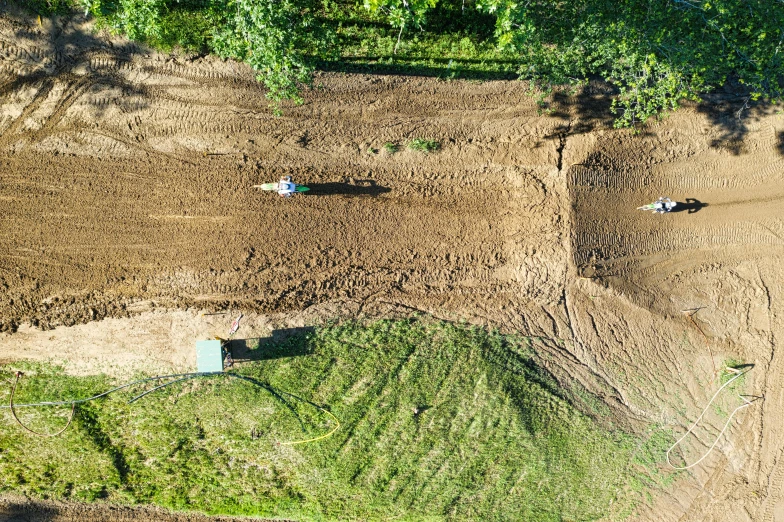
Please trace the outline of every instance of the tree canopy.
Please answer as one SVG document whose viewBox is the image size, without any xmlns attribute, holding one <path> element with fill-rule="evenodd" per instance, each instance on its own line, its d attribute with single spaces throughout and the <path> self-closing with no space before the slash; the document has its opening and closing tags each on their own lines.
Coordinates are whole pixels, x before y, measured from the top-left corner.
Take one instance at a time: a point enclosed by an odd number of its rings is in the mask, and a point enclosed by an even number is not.
<svg viewBox="0 0 784 522">
<path fill-rule="evenodd" d="M 661 112 L 675 109 L 684 98 L 694 100 L 729 81 L 745 85 L 750 100 L 780 100 L 784 91 L 784 0 L 452 0 L 217 0 L 28 0 L 41 12 L 59 9 L 70 1 L 95 16 L 104 27 L 160 47 L 186 47 L 245 61 L 257 71 L 276 110 L 282 100 L 301 101 L 301 90 L 319 64 L 373 59 L 391 62 L 427 58 L 437 61 L 476 63 L 475 68 L 498 62 L 521 78 L 547 86 L 577 84 L 597 76 L 617 87 L 613 105 L 617 126 L 634 126 Z"/>
</svg>

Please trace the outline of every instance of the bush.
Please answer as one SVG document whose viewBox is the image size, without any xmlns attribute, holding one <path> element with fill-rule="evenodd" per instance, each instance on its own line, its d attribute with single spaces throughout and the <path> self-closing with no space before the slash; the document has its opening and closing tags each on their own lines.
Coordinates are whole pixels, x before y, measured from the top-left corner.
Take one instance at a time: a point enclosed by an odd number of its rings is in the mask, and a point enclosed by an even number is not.
<svg viewBox="0 0 784 522">
<path fill-rule="evenodd" d="M 412 150 L 427 153 L 434 152 L 440 148 L 440 142 L 430 139 L 416 138 L 407 143 L 407 147 Z"/>
<path fill-rule="evenodd" d="M 17 0 L 17 2 L 30 11 L 39 15 L 43 16 L 60 15 L 68 13 L 74 6 L 73 0 Z"/>
</svg>

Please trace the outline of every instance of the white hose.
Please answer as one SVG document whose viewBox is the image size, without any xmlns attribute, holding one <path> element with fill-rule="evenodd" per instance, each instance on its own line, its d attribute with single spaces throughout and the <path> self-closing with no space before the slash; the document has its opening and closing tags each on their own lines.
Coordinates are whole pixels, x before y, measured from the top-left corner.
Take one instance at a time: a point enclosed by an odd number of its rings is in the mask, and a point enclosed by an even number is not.
<svg viewBox="0 0 784 522">
<path fill-rule="evenodd" d="M 738 395 L 745 403 L 733 410 L 723 428 L 711 446 L 703 456 L 695 462 L 685 467 L 681 467 L 673 465 L 670 460 L 670 453 L 676 447 L 688 436 L 697 425 L 707 411 L 714 400 L 725 387 L 749 371 L 749 370 L 739 373 L 720 387 L 710 400 L 698 418 L 689 428 L 684 435 L 673 444 L 666 452 L 666 459 L 668 464 L 675 470 L 685 470 L 697 465 L 709 455 L 716 445 L 728 427 L 733 417 L 738 411 L 751 405 L 752 401 L 747 400 L 744 396 Z"/>
</svg>

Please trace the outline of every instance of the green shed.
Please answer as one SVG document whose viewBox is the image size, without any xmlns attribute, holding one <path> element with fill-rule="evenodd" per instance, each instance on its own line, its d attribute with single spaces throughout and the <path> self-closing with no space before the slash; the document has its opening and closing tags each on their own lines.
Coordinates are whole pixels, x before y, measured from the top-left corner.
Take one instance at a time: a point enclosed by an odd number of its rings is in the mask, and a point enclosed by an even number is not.
<svg viewBox="0 0 784 522">
<path fill-rule="evenodd" d="M 223 356 L 221 342 L 220 340 L 205 340 L 203 341 L 197 341 L 196 345 L 197 357 L 197 371 L 204 373 L 223 372 Z"/>
</svg>

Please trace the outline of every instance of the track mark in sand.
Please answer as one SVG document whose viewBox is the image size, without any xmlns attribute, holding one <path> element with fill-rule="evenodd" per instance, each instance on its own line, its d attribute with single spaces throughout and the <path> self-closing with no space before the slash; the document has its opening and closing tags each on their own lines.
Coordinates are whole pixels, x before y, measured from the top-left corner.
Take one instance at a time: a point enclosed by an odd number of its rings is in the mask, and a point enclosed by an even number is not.
<svg viewBox="0 0 784 522">
<path fill-rule="evenodd" d="M 57 103 L 54 111 L 48 116 L 40 129 L 30 134 L 33 140 L 40 140 L 51 133 L 54 128 L 62 119 L 68 110 L 77 100 L 91 84 L 87 77 L 83 77 L 78 79 L 71 85 L 66 88 L 60 99 Z"/>
<path fill-rule="evenodd" d="M 165 158 L 179 163 L 197 166 L 192 162 L 173 154 L 167 153 L 157 150 L 145 143 L 143 136 L 137 136 L 136 141 L 109 132 L 105 132 L 95 129 L 81 131 L 83 132 L 98 135 L 113 140 L 117 143 L 123 143 L 131 150 L 139 150 L 152 157 Z"/>
<path fill-rule="evenodd" d="M 89 69 L 94 72 L 119 71 L 133 69 L 133 64 L 129 59 L 112 55 L 94 55 L 88 58 L 87 65 Z"/>
<path fill-rule="evenodd" d="M 586 265 L 593 258 L 610 259 L 622 259 L 629 260 L 661 253 L 671 254 L 676 251 L 680 255 L 694 255 L 688 251 L 707 251 L 732 247 L 740 247 L 756 245 L 771 247 L 784 247 L 784 243 L 780 236 L 768 230 L 755 230 L 753 226 L 727 225 L 716 227 L 704 227 L 698 235 L 689 229 L 655 229 L 643 232 L 627 232 L 622 229 L 617 229 L 610 223 L 600 223 L 593 223 L 592 230 L 576 232 L 573 239 L 574 249 L 573 256 L 578 267 Z"/>
<path fill-rule="evenodd" d="M 777 459 L 773 473 L 769 476 L 768 491 L 768 495 L 763 504 L 763 515 L 762 522 L 784 522 L 784 504 L 781 503 L 782 490 L 784 489 L 784 462 L 781 461 L 784 456 L 784 452 L 780 452 L 778 459 Z"/>
<path fill-rule="evenodd" d="M 148 217 L 155 220 L 182 220 L 200 222 L 207 222 L 224 223 L 232 220 L 233 216 L 203 216 L 195 215 L 191 216 L 187 215 L 164 215 L 150 214 Z"/>
<path fill-rule="evenodd" d="M 46 49 L 35 46 L 27 46 L 23 47 L 19 46 L 14 43 L 4 39 L 0 39 L 0 59 L 20 61 L 27 61 L 36 64 L 58 63 L 63 60 L 63 53 L 59 51 Z"/>
<path fill-rule="evenodd" d="M 249 89 L 261 90 L 261 86 L 254 79 L 252 74 L 234 73 L 218 72 L 220 71 L 199 69 L 198 66 L 189 66 L 169 64 L 163 65 L 153 65 L 147 64 L 139 67 L 140 71 L 156 75 L 165 78 L 178 78 L 184 80 L 190 81 L 202 86 L 206 86 L 225 87 L 229 84 L 243 86 Z"/>
<path fill-rule="evenodd" d="M 40 106 L 44 102 L 55 85 L 55 81 L 51 79 L 45 79 L 42 82 L 31 102 L 25 107 L 21 113 L 0 136 L 0 146 L 7 145 L 13 141 L 18 135 L 17 131 L 24 123 Z"/>
<path fill-rule="evenodd" d="M 784 174 L 784 161 L 776 160 L 760 171 L 749 177 L 722 177 L 718 175 L 723 169 L 721 161 L 702 166 L 699 170 L 704 171 L 706 175 L 696 175 L 676 169 L 667 173 L 658 172 L 654 174 L 649 170 L 636 170 L 606 172 L 576 165 L 569 170 L 569 181 L 573 191 L 604 190 L 612 192 L 626 192 L 653 189 L 660 191 L 678 190 L 683 192 L 714 189 L 735 189 L 756 186 L 763 180 Z"/>
</svg>

